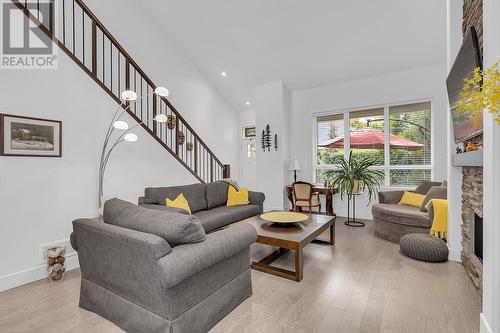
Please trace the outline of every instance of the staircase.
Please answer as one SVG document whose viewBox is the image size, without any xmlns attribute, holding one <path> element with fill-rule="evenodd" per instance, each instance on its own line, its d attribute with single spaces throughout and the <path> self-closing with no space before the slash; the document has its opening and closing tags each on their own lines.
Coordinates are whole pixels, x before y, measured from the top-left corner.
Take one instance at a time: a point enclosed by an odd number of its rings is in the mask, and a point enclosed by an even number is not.
<svg viewBox="0 0 500 333">
<path fill-rule="evenodd" d="M 153 93 L 157 86 L 152 81 L 104 26 L 81 0 L 53 0 L 51 4 L 53 9 L 48 20 L 42 24 L 37 17 L 30 13 L 29 6 L 37 5 L 41 2 L 10 0 L 18 8 L 46 34 L 86 73 L 112 98 L 120 105 L 120 95 L 123 90 L 134 90 L 139 97 L 135 103 L 123 106 L 128 114 L 138 123 L 161 145 L 201 182 L 210 182 L 230 177 L 230 170 L 229 165 L 224 165 L 208 147 L 194 130 L 168 100 Z M 165 114 L 168 118 L 167 123 L 150 122 L 158 113 Z M 57 29 L 53 28 L 56 19 L 58 23 Z"/>
</svg>

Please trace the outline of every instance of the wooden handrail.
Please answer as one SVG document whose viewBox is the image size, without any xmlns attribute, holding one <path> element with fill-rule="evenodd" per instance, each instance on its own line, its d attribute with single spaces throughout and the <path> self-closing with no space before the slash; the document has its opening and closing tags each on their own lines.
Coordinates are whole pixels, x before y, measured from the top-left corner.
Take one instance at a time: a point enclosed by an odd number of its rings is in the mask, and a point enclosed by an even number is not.
<svg viewBox="0 0 500 333">
<path fill-rule="evenodd" d="M 42 24 L 26 7 L 27 1 L 24 5 L 18 0 L 10 0 L 15 5 L 48 36 L 83 70 L 118 103 L 121 103 L 120 94 L 122 71 L 124 67 L 123 74 L 125 89 L 132 89 L 131 79 L 135 88 L 139 78 L 140 87 L 139 94 L 141 104 L 136 103 L 131 105 L 127 102 L 124 107 L 127 113 L 136 121 L 201 182 L 218 180 L 223 176 L 229 176 L 227 173 L 228 169 L 208 147 L 196 132 L 170 102 L 167 98 L 153 95 L 151 102 L 148 93 L 154 91 L 157 87 L 149 77 L 103 24 L 91 11 L 82 0 L 62 0 L 62 41 L 57 37 L 58 32 L 53 29 L 56 17 L 50 12 L 49 28 Z M 155 123 L 148 124 L 162 109 L 164 105 L 166 115 L 175 116 L 175 127 L 167 126 L 160 126 L 160 134 Z M 75 47 L 78 26 L 75 26 L 75 3 L 81 11 L 81 46 L 83 50 L 81 60 Z M 90 36 L 91 58 L 90 69 L 87 65 L 85 48 L 87 36 Z M 72 25 L 72 37 L 66 38 L 66 26 L 69 21 Z M 113 70 L 117 65 L 118 82 L 113 86 Z M 64 6 L 68 1 L 71 5 L 71 15 L 66 16 L 67 11 Z M 91 20 L 91 30 L 85 28 L 85 19 Z M 99 48 L 98 39 L 102 34 L 102 52 L 98 52 Z M 106 40 L 109 44 L 109 59 L 105 53 Z M 185 140 L 189 137 L 192 141 L 188 150 Z M 99 57 L 101 57 L 102 72 L 99 76 Z M 208 159 L 198 158 L 199 153 L 208 155 Z M 179 131 L 184 135 L 184 140 L 179 140 Z M 169 129 L 174 134 L 174 138 L 168 136 Z M 118 64 L 112 62 L 117 55 Z M 106 63 L 109 67 L 110 73 L 106 72 Z M 144 102 L 146 105 L 145 116 L 143 112 Z M 146 95 L 142 92 L 145 84 Z M 120 66 L 123 57 L 124 66 Z M 115 94 L 115 86 L 118 85 L 117 92 Z M 206 167 L 210 168 L 204 173 Z M 140 108 L 140 114 L 136 113 Z M 194 167 L 192 163 L 194 157 Z M 109 78 L 105 75 L 109 74 Z"/>
</svg>

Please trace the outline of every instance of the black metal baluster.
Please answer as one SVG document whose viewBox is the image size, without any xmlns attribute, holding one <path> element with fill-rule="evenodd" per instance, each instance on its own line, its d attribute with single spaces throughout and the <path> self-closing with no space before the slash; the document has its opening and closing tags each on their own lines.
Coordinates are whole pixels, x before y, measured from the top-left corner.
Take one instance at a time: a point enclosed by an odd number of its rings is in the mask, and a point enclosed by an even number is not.
<svg viewBox="0 0 500 333">
<path fill-rule="evenodd" d="M 136 72 L 137 73 L 135 66 L 134 67 L 134 92 L 137 92 L 136 86 L 137 84 Z M 138 115 L 137 114 L 136 109 L 137 108 L 137 104 L 135 101 L 134 106 L 134 114 Z"/>
<path fill-rule="evenodd" d="M 110 81 L 111 91 L 113 94 L 113 44 L 110 40 Z"/>
<path fill-rule="evenodd" d="M 66 47 L 66 41 L 65 36 L 66 38 L 65 29 L 65 24 L 66 26 L 65 19 L 65 0 L 62 0 L 62 13 L 63 35 L 63 43 Z"/>
<path fill-rule="evenodd" d="M 84 67 L 85 65 L 85 25 L 84 12 L 82 8 L 82 44 L 83 62 Z"/>
<path fill-rule="evenodd" d="M 106 58 L 104 55 L 104 30 L 102 33 L 102 82 L 106 87 Z"/>
<path fill-rule="evenodd" d="M 96 78 L 97 76 L 97 28 L 96 23 L 93 19 L 92 22 L 92 43 L 91 47 L 92 59 L 92 72 Z"/>
<path fill-rule="evenodd" d="M 121 54 L 122 53 L 118 52 L 118 92 L 118 97 L 120 97 L 121 87 Z"/>
<path fill-rule="evenodd" d="M 141 74 L 140 79 L 140 88 L 141 104 L 140 106 L 141 110 L 141 115 L 140 119 L 143 120 L 143 106 L 144 102 L 143 93 L 143 78 Z"/>
<path fill-rule="evenodd" d="M 75 48 L 76 44 L 75 42 L 76 38 L 75 33 L 75 1 L 73 0 L 72 13 L 72 24 L 73 28 L 72 32 L 73 38 L 73 45 L 72 43 L 73 49 L 73 53 L 76 57 Z"/>
<path fill-rule="evenodd" d="M 146 112 L 147 114 L 146 119 L 149 120 L 149 98 L 150 100 L 149 91 L 149 84 L 147 84 L 146 87 Z M 150 124 L 154 127 L 154 121 Z M 149 121 L 147 125 L 149 129 Z"/>
</svg>

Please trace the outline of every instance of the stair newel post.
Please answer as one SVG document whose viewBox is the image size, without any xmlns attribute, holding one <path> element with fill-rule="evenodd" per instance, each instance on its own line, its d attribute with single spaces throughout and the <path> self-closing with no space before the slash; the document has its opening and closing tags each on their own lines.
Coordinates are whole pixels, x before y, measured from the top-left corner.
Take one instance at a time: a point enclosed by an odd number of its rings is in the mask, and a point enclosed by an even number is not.
<svg viewBox="0 0 500 333">
<path fill-rule="evenodd" d="M 223 167 L 223 178 L 225 179 L 230 178 L 230 165 L 226 164 L 224 164 Z"/>
</svg>

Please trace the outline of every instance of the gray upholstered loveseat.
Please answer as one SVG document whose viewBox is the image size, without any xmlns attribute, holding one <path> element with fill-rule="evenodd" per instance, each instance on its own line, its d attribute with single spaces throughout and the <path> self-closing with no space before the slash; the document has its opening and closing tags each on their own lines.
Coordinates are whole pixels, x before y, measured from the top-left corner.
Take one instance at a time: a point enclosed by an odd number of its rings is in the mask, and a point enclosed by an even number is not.
<svg viewBox="0 0 500 333">
<path fill-rule="evenodd" d="M 149 209 L 117 199 L 106 201 L 102 220 L 96 219 L 80 219 L 73 221 L 73 232 L 70 237 L 72 245 L 78 253 L 81 273 L 80 307 L 94 312 L 111 321 L 128 332 L 168 333 L 181 332 L 205 332 L 225 316 L 252 293 L 250 266 L 250 245 L 255 242 L 257 236 L 253 225 L 241 224 L 207 234 L 197 217 L 169 211 Z"/>
<path fill-rule="evenodd" d="M 166 207 L 165 198 L 173 200 L 182 192 L 189 203 L 192 214 L 198 218 L 206 232 L 210 232 L 230 224 L 262 213 L 265 197 L 263 193 L 250 191 L 249 196 L 250 205 L 226 207 L 228 189 L 229 183 L 222 181 L 217 182 L 202 184 L 203 183 L 180 186 L 166 187 L 149 187 L 145 189 L 145 195 L 137 200 L 140 205 L 145 208 L 164 210 L 186 214 L 185 210 L 174 208 Z"/>
<path fill-rule="evenodd" d="M 424 205 L 432 198 L 438 198 L 443 199 L 447 198 L 446 182 L 424 182 L 415 189 L 415 193 L 426 195 L 423 205 L 418 208 L 410 206 L 398 204 L 405 191 L 387 191 L 378 193 L 379 199 L 379 203 L 372 206 L 372 213 L 375 226 L 375 234 L 383 238 L 393 242 L 398 242 L 403 235 L 411 233 L 429 233 L 432 224 L 434 213 L 432 204 L 428 211 Z"/>
</svg>

